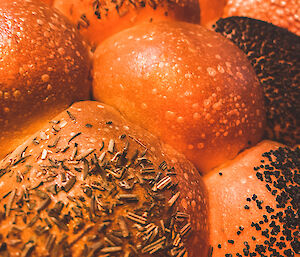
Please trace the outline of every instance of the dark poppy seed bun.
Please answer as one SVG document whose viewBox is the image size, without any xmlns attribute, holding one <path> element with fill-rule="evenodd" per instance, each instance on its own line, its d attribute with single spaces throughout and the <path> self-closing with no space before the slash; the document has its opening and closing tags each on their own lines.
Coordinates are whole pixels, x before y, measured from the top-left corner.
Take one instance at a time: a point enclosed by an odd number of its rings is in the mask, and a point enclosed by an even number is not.
<svg viewBox="0 0 300 257">
<path fill-rule="evenodd" d="M 262 86 L 264 91 L 266 101 L 267 121 L 267 134 L 268 138 L 288 144 L 292 145 L 300 142 L 300 79 L 300 37 L 282 28 L 278 27 L 266 22 L 244 17 L 228 17 L 230 18 L 220 19 L 215 25 L 214 30 L 221 34 L 233 42 L 246 53 L 254 68 Z"/>
<path fill-rule="evenodd" d="M 161 144 L 158 139 L 146 131 L 128 122 L 113 108 L 94 101 L 84 101 L 75 104 L 57 116 L 43 129 L 5 158 L 0 164 L 0 256 L 24 256 L 28 257 L 55 256 L 82 256 L 86 257 L 103 256 L 122 257 L 126 256 L 155 257 L 181 256 L 198 257 L 208 257 L 208 229 L 206 193 L 202 179 L 193 165 L 169 146 Z"/>
<path fill-rule="evenodd" d="M 209 207 L 210 241 L 213 248 L 212 257 L 229 256 L 279 256 L 286 257 L 299 256 L 300 252 L 299 232 L 300 228 L 299 216 L 300 206 L 300 182 L 299 178 L 300 166 L 300 148 L 291 149 L 273 141 L 263 141 L 256 146 L 247 150 L 239 155 L 233 160 L 214 170 L 203 178 L 209 193 Z"/>
<path fill-rule="evenodd" d="M 165 20 L 177 20 L 195 23 L 200 23 L 200 13 L 198 0 L 126 0 L 118 1 L 102 0 L 54 0 L 53 6 L 59 10 L 76 25 L 82 34 L 92 45 L 96 45 L 108 37 L 122 30 L 144 22 L 149 22 Z"/>
<path fill-rule="evenodd" d="M 91 84 L 90 76 L 91 62 L 85 44 L 73 25 L 62 15 L 39 1 L 31 0 L 0 0 L 0 143 L 0 158 L 23 142 L 28 137 L 43 127 L 47 121 L 69 106 L 72 102 L 84 99 L 89 99 Z"/>
<path fill-rule="evenodd" d="M 164 141 L 183 154 L 202 172 L 207 172 L 227 160 L 235 157 L 241 150 L 256 144 L 261 139 L 265 126 L 265 109 L 262 89 L 251 66 L 244 53 L 228 40 L 221 36 L 198 25 L 180 22 L 158 22 L 150 24 L 145 23 L 118 33 L 109 38 L 97 47 L 94 57 L 93 82 L 93 98 L 115 107 L 130 120 L 157 135 Z"/>
</svg>

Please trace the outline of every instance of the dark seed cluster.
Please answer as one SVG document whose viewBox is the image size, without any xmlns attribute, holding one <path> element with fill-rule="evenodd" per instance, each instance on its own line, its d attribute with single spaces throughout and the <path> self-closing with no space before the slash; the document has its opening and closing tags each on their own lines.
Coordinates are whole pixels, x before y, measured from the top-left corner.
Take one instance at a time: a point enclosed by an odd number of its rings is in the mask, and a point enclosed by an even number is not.
<svg viewBox="0 0 300 257">
<path fill-rule="evenodd" d="M 299 101 L 300 97 L 300 37 L 292 33 L 285 29 L 278 27 L 266 22 L 244 17 L 228 17 L 230 18 L 220 19 L 214 26 L 215 31 L 229 39 L 245 52 L 252 64 L 263 88 L 266 101 L 268 126 L 267 131 L 268 137 L 277 141 L 292 145 L 300 142 L 300 105 Z"/>
<path fill-rule="evenodd" d="M 25 147 L 20 153 L 0 164 L 0 181 L 5 178 L 9 180 L 15 180 L 18 186 L 0 196 L 0 222 L 9 224 L 9 230 L 0 234 L 0 256 L 10 256 L 11 250 L 23 257 L 37 256 L 61 256 L 68 257 L 73 256 L 73 249 L 78 242 L 82 241 L 81 256 L 123 256 L 128 257 L 149 255 L 182 257 L 188 255 L 184 243 L 191 233 L 192 228 L 189 215 L 177 208 L 180 196 L 180 192 L 177 185 L 176 170 L 163 160 L 158 165 L 151 152 L 138 139 L 126 134 L 120 134 L 118 140 L 110 139 L 102 142 L 99 147 L 81 151 L 84 147 L 79 143 L 79 139 L 86 134 L 81 131 L 75 132 L 66 140 L 62 142 L 60 132 L 67 122 L 76 122 L 76 117 L 68 111 L 68 121 L 62 120 L 52 121 L 52 130 L 47 132 L 41 132 L 39 136 L 33 139 L 31 147 Z M 28 148 L 41 149 L 38 156 L 32 153 Z M 29 239 L 24 241 L 24 235 L 33 232 Z M 91 129 L 93 124 L 87 123 L 84 129 Z M 107 120 L 106 125 L 111 126 L 112 122 Z"/>
<path fill-rule="evenodd" d="M 264 204 L 264 199 L 255 194 L 251 196 L 246 197 L 245 202 L 247 207 L 247 202 L 254 202 L 256 208 L 265 210 L 265 214 L 257 221 L 252 221 L 251 227 L 260 232 L 265 239 L 263 244 L 257 244 L 255 236 L 251 236 L 251 231 L 245 231 L 241 225 L 236 234 L 246 233 L 249 234 L 249 241 L 245 241 L 243 252 L 235 253 L 228 253 L 224 256 L 231 257 L 236 256 L 240 257 L 245 256 L 280 257 L 288 257 L 297 256 L 294 254 L 300 254 L 300 220 L 299 216 L 300 212 L 300 148 L 293 150 L 287 147 L 265 152 L 262 156 L 261 165 L 254 168 L 259 183 L 264 183 L 269 193 L 273 195 L 276 205 L 276 209 Z M 229 244 L 234 244 L 234 240 L 228 240 Z M 283 255 L 279 253 L 276 249 L 282 250 Z M 265 164 L 265 160 L 269 160 L 270 164 Z M 219 243 L 218 248 L 223 247 Z M 289 248 L 288 244 L 292 245 Z"/>
</svg>

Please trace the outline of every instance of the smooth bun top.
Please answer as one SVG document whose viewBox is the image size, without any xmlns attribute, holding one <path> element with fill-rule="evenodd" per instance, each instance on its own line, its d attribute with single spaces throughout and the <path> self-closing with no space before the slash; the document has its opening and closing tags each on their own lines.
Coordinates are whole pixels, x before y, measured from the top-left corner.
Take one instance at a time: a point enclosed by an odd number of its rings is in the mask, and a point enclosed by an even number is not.
<svg viewBox="0 0 300 257">
<path fill-rule="evenodd" d="M 76 103 L 56 117 L 43 129 L 5 158 L 0 164 L 0 249 L 0 255 L 10 253 L 10 257 L 21 256 L 31 257 L 52 256 L 120 256 L 163 257 L 174 256 L 207 257 L 208 251 L 208 229 L 206 192 L 201 177 L 193 165 L 170 147 L 162 144 L 150 133 L 128 122 L 115 110 L 98 102 L 84 101 Z"/>
<path fill-rule="evenodd" d="M 198 0 L 183 0 L 179 1 L 173 0 L 134 0 L 112 1 L 106 0 L 102 1 L 80 0 L 54 0 L 53 6 L 59 10 L 69 18 L 78 28 L 84 37 L 93 45 L 101 42 L 108 37 L 122 30 L 133 26 L 143 22 L 149 22 L 165 20 L 178 20 L 196 23 L 200 23 L 200 13 Z"/>
<path fill-rule="evenodd" d="M 264 101 L 261 87 L 251 66 L 244 53 L 229 41 L 221 36 L 198 25 L 178 22 L 159 22 L 150 24 L 143 24 L 116 34 L 99 45 L 95 53 L 93 94 L 95 98 L 115 107 L 129 119 L 155 134 L 178 150 L 186 155 L 196 166 L 201 171 L 207 171 L 228 159 L 233 158 L 239 151 L 257 142 L 263 133 L 265 120 Z"/>
<path fill-rule="evenodd" d="M 224 9 L 223 17 L 236 16 L 242 16 L 254 18 L 260 20 L 266 21 L 278 26 L 283 27 L 300 36 L 300 15 L 299 17 L 300 4 L 299 0 L 262 0 L 228 0 Z"/>
<path fill-rule="evenodd" d="M 29 135 L 40 129 L 46 121 L 50 119 L 75 101 L 89 98 L 91 84 L 90 75 L 91 64 L 89 55 L 81 36 L 64 16 L 38 1 L 30 0 L 0 0 L 0 129 L 0 158 L 20 144 Z"/>
<path fill-rule="evenodd" d="M 214 27 L 215 31 L 221 34 L 236 44 L 239 48 L 245 52 L 252 65 L 263 88 L 266 101 L 267 123 L 267 138 L 284 143 L 292 146 L 300 143 L 300 109 L 299 105 L 300 93 L 300 37 L 292 33 L 285 29 L 263 21 L 244 17 L 231 17 L 218 20 Z"/>
<path fill-rule="evenodd" d="M 209 202 L 210 242 L 213 248 L 213 257 L 226 256 L 299 256 L 300 251 L 299 242 L 299 203 L 300 183 L 299 179 L 300 163 L 300 148 L 292 149 L 273 141 L 263 141 L 256 146 L 243 152 L 233 160 L 216 169 L 203 178 L 209 193 Z"/>
</svg>

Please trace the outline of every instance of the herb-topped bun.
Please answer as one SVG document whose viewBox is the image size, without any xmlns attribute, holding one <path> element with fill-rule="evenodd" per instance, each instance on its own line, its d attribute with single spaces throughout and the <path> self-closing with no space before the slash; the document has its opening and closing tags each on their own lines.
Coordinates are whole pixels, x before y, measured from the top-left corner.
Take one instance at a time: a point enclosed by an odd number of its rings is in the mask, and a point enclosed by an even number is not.
<svg viewBox="0 0 300 257">
<path fill-rule="evenodd" d="M 284 29 L 263 21 L 244 17 L 230 17 L 218 20 L 214 27 L 215 31 L 221 34 L 232 41 L 242 50 L 246 53 L 249 60 L 253 66 L 263 88 L 266 102 L 267 122 L 267 138 L 292 145 L 300 143 L 300 107 L 299 103 L 300 95 L 300 37 Z"/>
<path fill-rule="evenodd" d="M 163 257 L 174 256 L 207 257 L 208 251 L 207 207 L 206 194 L 200 175 L 191 163 L 168 146 L 160 143 L 154 136 L 126 121 L 112 108 L 96 102 L 78 102 L 56 117 L 43 129 L 5 158 L 0 164 L 1 177 L 0 198 L 0 236 L 0 256 L 25 256 L 29 257 L 42 256 L 157 256 Z"/>
<path fill-rule="evenodd" d="M 59 13 L 51 9 L 39 1 L 31 0 L 0 0 L 0 143 L 0 157 L 2 157 L 21 143 L 30 135 L 38 130 L 50 119 L 67 107 L 74 101 L 89 98 L 91 82 L 89 79 L 90 75 L 90 63 L 89 56 L 81 37 L 72 25 Z"/>
<path fill-rule="evenodd" d="M 299 14 L 300 4 L 299 0 L 242 0 L 228 0 L 224 8 L 223 17 L 238 16 L 244 16 L 266 21 L 278 26 L 283 27 L 300 36 L 300 21 Z"/>
<path fill-rule="evenodd" d="M 54 0 L 53 6 L 59 10 L 69 18 L 78 28 L 83 35 L 88 39 L 91 44 L 97 44 L 101 42 L 106 38 L 115 33 L 143 22 L 150 22 L 164 20 L 178 20 L 196 23 L 200 23 L 200 13 L 198 0 L 183 0 L 179 1 L 175 0 L 134 0 L 112 1 L 106 0 L 102 1 L 96 0 Z"/>
<path fill-rule="evenodd" d="M 205 172 L 229 159 L 234 158 L 239 151 L 258 142 L 263 134 L 265 121 L 264 103 L 262 89 L 251 66 L 244 53 L 228 40 L 217 34 L 198 25 L 178 22 L 160 22 L 150 24 L 146 23 L 121 32 L 111 37 L 98 46 L 95 52 L 93 94 L 95 98 L 115 107 L 130 120 L 159 136 L 163 141 L 171 145 L 193 162 L 200 171 Z"/>
<path fill-rule="evenodd" d="M 213 249 L 212 257 L 229 256 L 282 256 L 286 257 L 299 256 L 300 252 L 299 237 L 299 194 L 300 148 L 292 149 L 272 141 L 263 141 L 256 146 L 242 153 L 234 159 L 221 167 L 217 168 L 203 178 L 209 193 L 209 207 L 210 239 Z"/>
</svg>

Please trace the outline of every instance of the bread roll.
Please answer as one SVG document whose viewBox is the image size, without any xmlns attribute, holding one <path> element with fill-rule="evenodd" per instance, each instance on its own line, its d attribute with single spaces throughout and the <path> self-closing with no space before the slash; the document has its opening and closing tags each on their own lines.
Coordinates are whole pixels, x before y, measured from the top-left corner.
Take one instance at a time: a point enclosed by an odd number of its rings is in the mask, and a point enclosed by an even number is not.
<svg viewBox="0 0 300 257">
<path fill-rule="evenodd" d="M 299 102 L 300 96 L 300 37 L 284 29 L 263 21 L 244 17 L 228 17 L 230 18 L 221 19 L 217 22 L 214 29 L 233 42 L 246 53 L 248 58 L 253 66 L 263 88 L 266 102 L 267 120 L 267 138 L 287 144 L 292 145 L 300 143 L 300 106 Z"/>
<path fill-rule="evenodd" d="M 278 26 L 283 27 L 300 36 L 300 1 L 298 0 L 241 0 L 228 0 L 224 8 L 223 17 L 238 16 L 244 16 L 266 21 Z"/>
<path fill-rule="evenodd" d="M 1 238 L 0 255 L 9 253 L 11 257 L 18 256 L 134 256 L 178 256 L 207 257 L 208 249 L 207 206 L 206 193 L 201 177 L 193 165 L 167 145 L 163 145 L 153 136 L 146 131 L 126 121 L 112 108 L 93 101 L 76 103 L 53 119 L 47 126 L 18 148 L 0 163 L 0 211 L 1 215 L 0 232 Z"/>
<path fill-rule="evenodd" d="M 239 151 L 258 142 L 263 134 L 265 121 L 264 101 L 261 87 L 252 68 L 245 55 L 229 41 L 216 34 L 198 25 L 176 22 L 159 22 L 150 24 L 146 23 L 116 34 L 105 41 L 95 50 L 94 68 L 93 97 L 115 107 L 130 120 L 159 136 L 163 141 L 171 145 L 193 162 L 200 171 L 205 172 L 229 159 L 234 158 Z"/>
<path fill-rule="evenodd" d="M 0 158 L 19 145 L 27 137 L 40 129 L 44 124 L 74 101 L 89 98 L 91 85 L 90 74 L 91 62 L 83 40 L 73 26 L 59 13 L 51 9 L 39 1 L 31 0 L 0 0 L 0 7 L 0 133 Z"/>
<path fill-rule="evenodd" d="M 96 0 L 54 0 L 53 6 L 55 7 L 68 17 L 74 24 L 76 24 L 81 33 L 85 36 L 92 45 L 96 45 L 101 42 L 106 38 L 122 30 L 133 26 L 143 22 L 148 22 L 164 20 L 180 20 L 195 23 L 200 23 L 200 13 L 198 0 L 183 0 L 179 1 L 173 0 L 155 0 L 151 1 L 135 0 L 110 1 L 106 0 L 102 1 Z"/>
<path fill-rule="evenodd" d="M 209 173 L 203 178 L 209 193 L 209 208 L 210 238 L 213 249 L 212 257 L 227 256 L 299 256 L 300 251 L 299 236 L 299 172 L 300 148 L 291 149 L 273 141 L 263 141 L 256 146 L 242 153 L 233 160 Z"/>
<path fill-rule="evenodd" d="M 200 24 L 201 24 L 208 27 L 214 23 L 217 20 L 222 17 L 225 5 L 226 5 L 227 0 L 199 0 L 200 10 Z"/>
<path fill-rule="evenodd" d="M 52 6 L 53 2 L 53 0 L 40 0 L 43 2 L 49 5 L 50 6 Z"/>
</svg>

